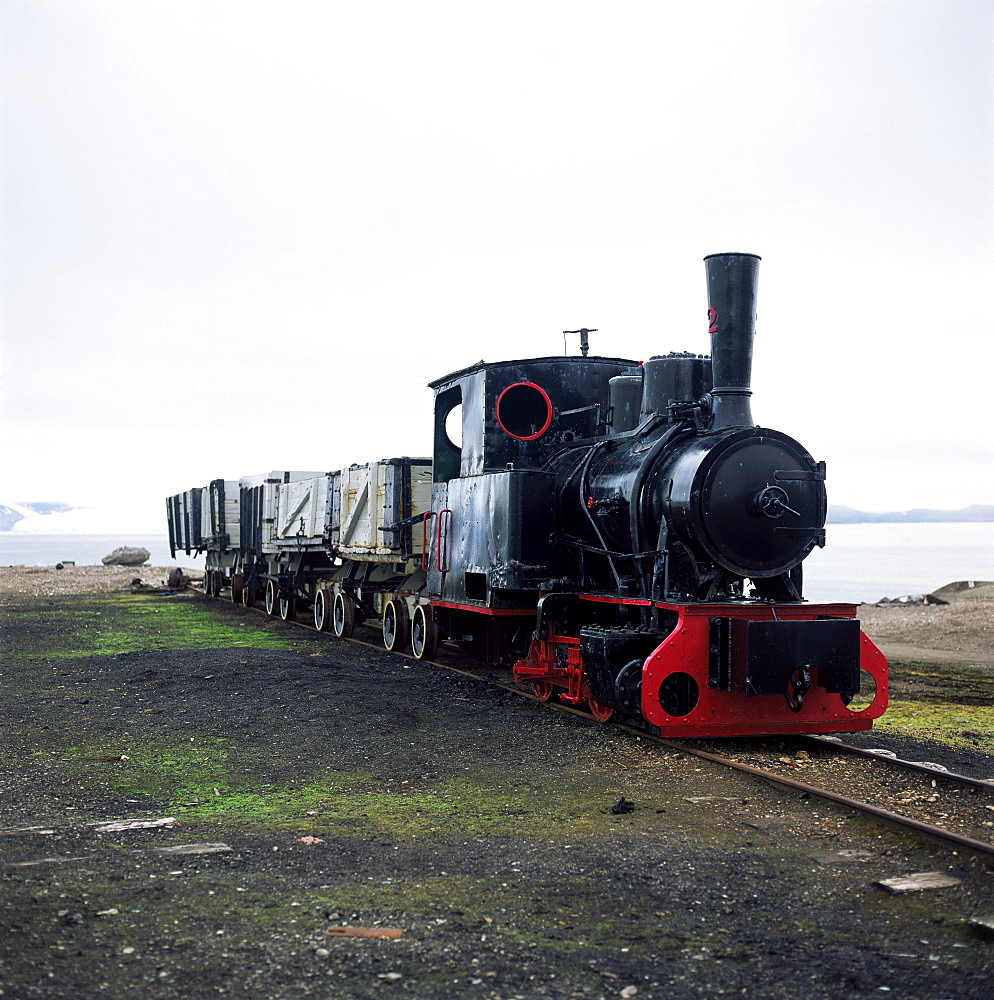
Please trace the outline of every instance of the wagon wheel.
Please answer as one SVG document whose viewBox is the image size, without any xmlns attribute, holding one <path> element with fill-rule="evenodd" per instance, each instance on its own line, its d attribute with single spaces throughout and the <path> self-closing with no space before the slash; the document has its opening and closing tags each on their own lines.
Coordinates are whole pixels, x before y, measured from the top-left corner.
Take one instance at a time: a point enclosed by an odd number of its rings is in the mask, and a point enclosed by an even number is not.
<svg viewBox="0 0 994 1000">
<path fill-rule="evenodd" d="M 333 595 L 331 591 L 322 587 L 316 591 L 313 609 L 315 628 L 319 631 L 329 631 L 332 625 Z"/>
<path fill-rule="evenodd" d="M 292 621 L 296 619 L 297 609 L 297 599 L 295 594 L 292 594 L 288 597 L 279 597 L 279 617 L 284 621 Z"/>
<path fill-rule="evenodd" d="M 335 594 L 333 610 L 332 630 L 337 637 L 346 638 L 351 637 L 354 631 L 356 620 L 356 607 L 354 599 L 346 593 L 340 591 Z"/>
<path fill-rule="evenodd" d="M 243 576 L 239 573 L 234 573 L 231 578 L 231 602 L 237 604 L 242 602 L 243 586 Z"/>
<path fill-rule="evenodd" d="M 223 571 L 219 570 L 213 573 L 212 578 L 212 596 L 219 599 L 222 588 L 224 585 L 224 576 Z"/>
<path fill-rule="evenodd" d="M 440 642 L 439 631 L 432 618 L 430 610 L 424 605 L 419 604 L 415 609 L 411 626 L 411 641 L 413 654 L 418 660 L 432 660 L 437 653 Z"/>
<path fill-rule="evenodd" d="M 214 574 L 212 570 L 205 570 L 203 585 L 204 596 L 211 597 L 213 596 L 213 576 Z"/>
<path fill-rule="evenodd" d="M 532 689 L 534 694 L 540 701 L 547 702 L 551 699 L 555 691 L 555 686 L 549 681 L 536 680 L 532 682 Z"/>
<path fill-rule="evenodd" d="M 275 616 L 278 610 L 277 587 L 277 582 L 271 579 L 266 581 L 265 596 L 265 610 L 268 615 Z"/>
<path fill-rule="evenodd" d="M 608 721 L 614 713 L 614 708 L 602 704 L 591 698 L 588 701 L 587 706 L 596 721 L 603 723 Z"/>
<path fill-rule="evenodd" d="M 249 608 L 255 607 L 256 599 L 256 592 L 254 584 L 247 586 L 242 586 L 241 593 L 241 602 L 244 607 Z"/>
<path fill-rule="evenodd" d="M 407 647 L 411 633 L 410 617 L 406 602 L 401 598 L 393 598 L 388 601 L 384 609 L 382 630 L 384 648 L 393 652 L 404 652 Z"/>
</svg>

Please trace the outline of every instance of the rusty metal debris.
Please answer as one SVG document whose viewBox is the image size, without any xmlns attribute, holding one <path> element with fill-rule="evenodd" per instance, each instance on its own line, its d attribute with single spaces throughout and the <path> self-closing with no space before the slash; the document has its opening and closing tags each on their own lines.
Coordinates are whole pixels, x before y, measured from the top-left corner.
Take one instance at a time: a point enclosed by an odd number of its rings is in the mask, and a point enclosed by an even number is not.
<svg viewBox="0 0 994 1000">
<path fill-rule="evenodd" d="M 343 927 L 331 927 L 324 932 L 327 937 L 356 937 L 379 938 L 400 938 L 404 932 L 401 928 L 382 927 L 341 926 Z"/>
</svg>

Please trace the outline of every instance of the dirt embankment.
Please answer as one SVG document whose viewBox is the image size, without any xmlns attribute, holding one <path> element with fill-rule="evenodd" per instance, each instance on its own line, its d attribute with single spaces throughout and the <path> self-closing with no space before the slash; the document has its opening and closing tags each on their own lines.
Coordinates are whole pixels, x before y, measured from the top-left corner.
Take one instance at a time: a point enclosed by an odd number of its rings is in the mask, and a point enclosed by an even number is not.
<svg viewBox="0 0 994 1000">
<path fill-rule="evenodd" d="M 862 627 L 887 657 L 890 668 L 892 699 L 921 699 L 987 707 L 994 706 L 994 583 L 980 583 L 973 587 L 958 583 L 941 588 L 936 594 L 945 604 L 912 603 L 862 606 L 859 610 Z"/>
</svg>

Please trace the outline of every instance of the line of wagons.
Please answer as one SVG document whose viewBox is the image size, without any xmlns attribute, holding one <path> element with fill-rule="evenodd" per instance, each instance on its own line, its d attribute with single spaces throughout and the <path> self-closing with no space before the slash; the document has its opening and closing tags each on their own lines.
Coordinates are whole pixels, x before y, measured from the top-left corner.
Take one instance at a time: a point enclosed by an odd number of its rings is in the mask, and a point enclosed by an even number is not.
<svg viewBox="0 0 994 1000">
<path fill-rule="evenodd" d="M 228 587 L 232 601 L 251 607 L 262 601 L 268 614 L 289 621 L 310 606 L 316 629 L 348 638 L 357 624 L 370 618 L 382 621 L 383 646 L 390 651 L 405 651 L 409 643 L 416 658 L 429 659 L 435 655 L 441 635 L 432 621 L 426 588 L 432 485 L 432 459 L 400 457 L 324 473 L 309 471 L 278 471 L 232 480 L 214 480 L 206 487 L 190 489 L 167 499 L 170 553 L 205 554 L 204 593 L 217 598 Z"/>
</svg>

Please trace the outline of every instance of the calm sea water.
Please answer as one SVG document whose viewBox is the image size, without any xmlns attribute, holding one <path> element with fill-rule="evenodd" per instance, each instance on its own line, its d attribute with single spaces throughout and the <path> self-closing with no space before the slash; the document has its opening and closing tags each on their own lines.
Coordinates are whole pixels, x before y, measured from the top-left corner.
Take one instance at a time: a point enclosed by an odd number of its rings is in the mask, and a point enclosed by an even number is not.
<svg viewBox="0 0 994 1000">
<path fill-rule="evenodd" d="M 167 534 L 117 535 L 60 535 L 0 533 L 0 565 L 51 565 L 64 560 L 72 560 L 78 565 L 101 565 L 102 558 L 120 546 L 143 547 L 151 553 L 149 565 L 203 568 L 204 558 L 178 553 L 175 561 L 171 558 Z"/>
<path fill-rule="evenodd" d="M 956 580 L 994 580 L 994 522 L 977 523 L 879 524 L 828 524 L 826 548 L 815 550 L 804 563 L 804 592 L 810 601 L 874 602 L 882 598 L 929 592 Z M 170 557 L 166 534 L 123 536 L 99 535 L 21 535 L 0 533 L 0 564 L 51 565 L 68 558 L 80 565 L 99 565 L 102 557 L 120 545 L 143 546 L 151 552 L 151 565 L 203 568 L 203 557 L 179 555 L 175 563 Z"/>
<path fill-rule="evenodd" d="M 811 601 L 875 602 L 883 598 L 931 592 L 948 583 L 963 580 L 994 580 L 994 522 L 948 523 L 830 524 L 826 526 L 827 538 L 825 549 L 815 549 L 804 563 L 804 594 Z"/>
</svg>

